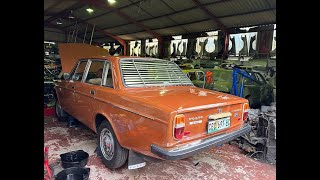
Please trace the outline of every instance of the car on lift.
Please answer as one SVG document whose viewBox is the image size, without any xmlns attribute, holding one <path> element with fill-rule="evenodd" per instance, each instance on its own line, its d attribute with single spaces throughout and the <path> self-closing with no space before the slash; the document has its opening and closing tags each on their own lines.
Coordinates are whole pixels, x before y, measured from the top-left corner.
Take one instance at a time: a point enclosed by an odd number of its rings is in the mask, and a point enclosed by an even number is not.
<svg viewBox="0 0 320 180">
<path fill-rule="evenodd" d="M 56 114 L 59 119 L 64 119 L 70 115 L 97 133 L 98 146 L 97 151 L 106 167 L 113 169 L 121 167 L 128 158 L 128 168 L 133 169 L 145 166 L 145 157 L 152 157 L 157 159 L 166 160 L 184 159 L 207 148 L 223 144 L 251 131 L 251 126 L 246 123 L 249 108 L 248 100 L 236 96 L 195 87 L 190 80 L 174 62 L 160 59 L 150 58 L 118 56 L 106 56 L 104 50 L 94 50 L 98 48 L 83 44 L 69 43 L 71 44 L 60 44 L 59 48 L 63 71 L 62 79 L 55 81 L 56 103 Z"/>
</svg>

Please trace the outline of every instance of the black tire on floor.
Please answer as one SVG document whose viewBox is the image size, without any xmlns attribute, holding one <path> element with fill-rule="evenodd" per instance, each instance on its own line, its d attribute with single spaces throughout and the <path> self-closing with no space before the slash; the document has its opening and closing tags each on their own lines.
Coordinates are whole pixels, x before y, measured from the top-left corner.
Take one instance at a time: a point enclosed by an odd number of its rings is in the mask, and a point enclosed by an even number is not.
<svg viewBox="0 0 320 180">
<path fill-rule="evenodd" d="M 61 122 L 63 122 L 67 120 L 68 116 L 68 114 L 64 111 L 60 105 L 60 103 L 58 99 L 57 98 L 55 105 L 55 112 L 57 119 Z"/>
<path fill-rule="evenodd" d="M 97 151 L 101 158 L 105 166 L 110 169 L 113 169 L 121 167 L 126 161 L 128 157 L 128 150 L 122 147 L 119 143 L 112 128 L 110 123 L 106 120 L 104 120 L 101 124 L 98 129 L 98 147 Z M 113 146 L 113 155 L 110 155 L 107 159 L 105 156 L 102 152 L 103 150 L 106 154 L 108 150 L 104 151 L 102 147 L 102 144 L 105 145 L 102 140 L 104 136 L 104 134 L 109 134 L 107 135 L 112 136 L 113 140 L 110 144 L 111 144 L 111 149 Z M 101 144 L 100 142 L 101 140 Z"/>
</svg>

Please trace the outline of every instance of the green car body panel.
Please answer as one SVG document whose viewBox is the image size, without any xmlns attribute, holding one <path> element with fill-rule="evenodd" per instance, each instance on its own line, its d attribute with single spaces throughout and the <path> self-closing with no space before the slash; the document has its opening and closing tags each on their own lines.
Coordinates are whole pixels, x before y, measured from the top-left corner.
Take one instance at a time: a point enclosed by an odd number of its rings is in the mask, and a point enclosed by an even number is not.
<svg viewBox="0 0 320 180">
<path fill-rule="evenodd" d="M 210 69 L 204 68 L 206 69 L 195 69 L 183 70 L 184 73 L 189 75 L 188 76 L 192 81 L 195 86 L 207 89 L 209 89 L 227 93 L 231 93 L 230 92 L 232 85 L 232 75 L 233 69 L 216 68 Z M 243 97 L 248 99 L 251 107 L 257 107 L 261 105 L 269 105 L 273 100 L 273 87 L 265 81 L 264 77 L 258 72 L 252 71 L 248 71 L 255 79 L 262 84 L 259 84 L 244 77 L 244 90 Z M 213 72 L 213 83 L 207 83 L 203 86 L 204 82 L 204 78 L 205 74 L 208 70 Z M 238 88 L 240 90 L 240 82 Z"/>
</svg>

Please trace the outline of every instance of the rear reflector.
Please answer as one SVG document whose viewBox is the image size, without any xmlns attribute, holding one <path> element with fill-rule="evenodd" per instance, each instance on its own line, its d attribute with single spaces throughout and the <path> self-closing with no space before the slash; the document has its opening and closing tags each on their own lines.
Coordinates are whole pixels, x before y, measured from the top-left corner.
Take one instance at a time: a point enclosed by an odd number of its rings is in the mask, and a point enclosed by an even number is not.
<svg viewBox="0 0 320 180">
<path fill-rule="evenodd" d="M 178 140 L 182 139 L 183 135 L 184 135 L 185 119 L 184 115 L 178 115 L 175 117 L 174 124 L 174 138 Z"/>
<path fill-rule="evenodd" d="M 182 128 L 174 128 L 174 137 L 177 139 L 182 139 L 182 138 L 184 134 L 184 127 L 180 127 Z"/>
</svg>

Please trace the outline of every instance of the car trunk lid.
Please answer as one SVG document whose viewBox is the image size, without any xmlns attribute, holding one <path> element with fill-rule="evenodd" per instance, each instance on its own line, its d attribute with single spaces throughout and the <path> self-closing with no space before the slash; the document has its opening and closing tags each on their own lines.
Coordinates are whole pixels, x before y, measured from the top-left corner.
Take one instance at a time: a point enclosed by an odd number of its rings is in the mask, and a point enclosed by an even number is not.
<svg viewBox="0 0 320 180">
<path fill-rule="evenodd" d="M 133 95 L 142 98 L 146 99 L 150 101 L 165 105 L 177 111 L 177 113 L 183 113 L 193 111 L 197 111 L 205 109 L 211 109 L 217 107 L 229 105 L 234 104 L 244 103 L 246 100 L 242 98 L 228 94 L 223 93 L 199 88 L 191 86 L 179 86 L 177 87 L 163 87 L 146 89 L 136 88 L 127 91 Z"/>
</svg>

